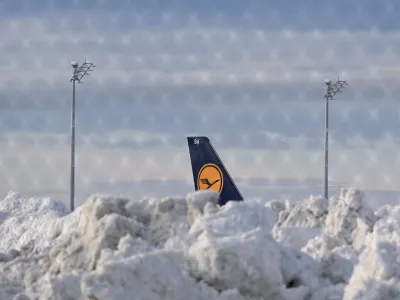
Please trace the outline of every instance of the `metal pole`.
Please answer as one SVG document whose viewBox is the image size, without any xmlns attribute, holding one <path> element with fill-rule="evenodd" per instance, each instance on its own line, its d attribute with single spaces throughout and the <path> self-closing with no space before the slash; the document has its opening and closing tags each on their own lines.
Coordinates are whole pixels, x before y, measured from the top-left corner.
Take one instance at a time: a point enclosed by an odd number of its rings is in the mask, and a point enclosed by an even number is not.
<svg viewBox="0 0 400 300">
<path fill-rule="evenodd" d="M 331 84 L 327 83 L 325 98 L 325 162 L 324 183 L 324 198 L 328 200 L 328 147 L 328 138 L 329 118 L 329 93 L 330 85 Z"/>
<path fill-rule="evenodd" d="M 325 155 L 324 178 L 324 198 L 328 200 L 328 147 L 329 149 L 328 142 L 329 117 L 329 102 L 330 100 L 334 100 L 334 96 L 339 92 L 341 92 L 341 89 L 348 85 L 346 81 L 339 80 L 339 76 L 338 79 L 333 85 L 331 81 L 332 80 L 325 80 L 326 87 L 325 98 Z"/>
<path fill-rule="evenodd" d="M 75 78 L 72 80 L 73 84 L 72 102 L 71 113 L 71 164 L 70 169 L 71 167 L 70 180 L 70 212 L 74 211 L 74 202 L 75 180 L 75 84 Z"/>
<path fill-rule="evenodd" d="M 76 82 L 81 83 L 82 78 L 86 75 L 90 75 L 89 72 L 94 70 L 94 64 L 86 61 L 86 58 L 84 63 L 80 65 L 76 62 L 71 62 L 71 66 L 73 67 L 73 75 L 70 80 L 73 84 L 72 104 L 71 111 L 71 161 L 70 172 L 71 170 L 70 177 L 70 208 L 71 212 L 74 211 L 75 205 L 74 201 L 75 195 L 75 94 Z"/>
</svg>

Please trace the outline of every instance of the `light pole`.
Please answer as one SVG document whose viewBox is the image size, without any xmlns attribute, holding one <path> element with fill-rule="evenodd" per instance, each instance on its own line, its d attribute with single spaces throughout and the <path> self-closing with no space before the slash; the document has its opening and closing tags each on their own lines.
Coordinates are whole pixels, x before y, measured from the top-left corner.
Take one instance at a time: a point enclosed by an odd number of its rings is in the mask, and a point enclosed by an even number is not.
<svg viewBox="0 0 400 300">
<path fill-rule="evenodd" d="M 73 75 L 70 81 L 73 84 L 71 112 L 71 150 L 70 179 L 70 211 L 73 212 L 74 210 L 75 179 L 75 95 L 76 83 L 84 83 L 80 80 L 86 75 L 90 75 L 89 72 L 94 70 L 94 64 L 87 62 L 85 58 L 85 62 L 80 65 L 76 62 L 70 62 L 73 69 Z"/>
<path fill-rule="evenodd" d="M 335 94 L 342 91 L 340 90 L 349 84 L 345 81 L 343 81 L 339 80 L 339 76 L 338 79 L 333 85 L 331 80 L 325 80 L 326 89 L 325 94 L 325 155 L 324 178 L 324 198 L 328 200 L 328 138 L 329 118 L 329 100 L 334 100 L 334 96 L 337 95 Z"/>
</svg>

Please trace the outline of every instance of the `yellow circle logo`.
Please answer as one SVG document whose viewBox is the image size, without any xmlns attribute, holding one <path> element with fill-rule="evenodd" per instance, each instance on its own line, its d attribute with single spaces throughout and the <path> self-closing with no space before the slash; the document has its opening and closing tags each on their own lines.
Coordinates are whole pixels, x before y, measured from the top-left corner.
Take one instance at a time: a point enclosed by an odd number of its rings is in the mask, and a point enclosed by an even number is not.
<svg viewBox="0 0 400 300">
<path fill-rule="evenodd" d="M 217 165 L 209 163 L 204 165 L 199 172 L 197 180 L 197 184 L 198 190 L 212 190 L 216 191 L 220 194 L 223 188 L 223 175 L 220 169 Z"/>
</svg>

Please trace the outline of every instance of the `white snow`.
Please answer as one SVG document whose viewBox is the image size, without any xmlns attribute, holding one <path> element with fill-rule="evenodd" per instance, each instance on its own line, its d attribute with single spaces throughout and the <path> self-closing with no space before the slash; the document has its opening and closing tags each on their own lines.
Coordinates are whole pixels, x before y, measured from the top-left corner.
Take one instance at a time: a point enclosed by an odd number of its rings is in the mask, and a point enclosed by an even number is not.
<svg viewBox="0 0 400 300">
<path fill-rule="evenodd" d="M 128 199 L 94 194 L 72 214 L 60 203 L 50 199 L 24 198 L 16 193 L 9 193 L 0 203 L 0 300 L 64 299 L 69 300 L 143 299 L 250 300 L 268 299 L 275 300 L 301 300 L 400 299 L 400 206 L 383 206 L 375 212 L 368 209 L 361 191 L 354 188 L 342 191 L 337 198 L 326 199 L 311 196 L 292 204 L 275 201 L 266 202 L 230 202 L 221 208 L 217 204 L 217 195 L 212 192 L 196 192 L 181 198 L 169 197 L 162 199 Z"/>
</svg>

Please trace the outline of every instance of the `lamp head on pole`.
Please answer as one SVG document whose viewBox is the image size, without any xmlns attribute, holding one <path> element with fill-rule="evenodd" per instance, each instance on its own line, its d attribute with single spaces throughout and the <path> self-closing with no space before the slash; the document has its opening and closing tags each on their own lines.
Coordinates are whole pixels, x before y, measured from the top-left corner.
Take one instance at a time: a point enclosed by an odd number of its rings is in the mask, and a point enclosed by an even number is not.
<svg viewBox="0 0 400 300">
<path fill-rule="evenodd" d="M 85 57 L 85 62 L 80 65 L 77 62 L 73 61 L 69 64 L 72 66 L 73 70 L 73 75 L 69 82 L 72 82 L 83 83 L 82 80 L 83 77 L 87 75 L 91 75 L 89 73 L 92 71 L 95 66 L 93 63 L 87 61 Z"/>
</svg>

